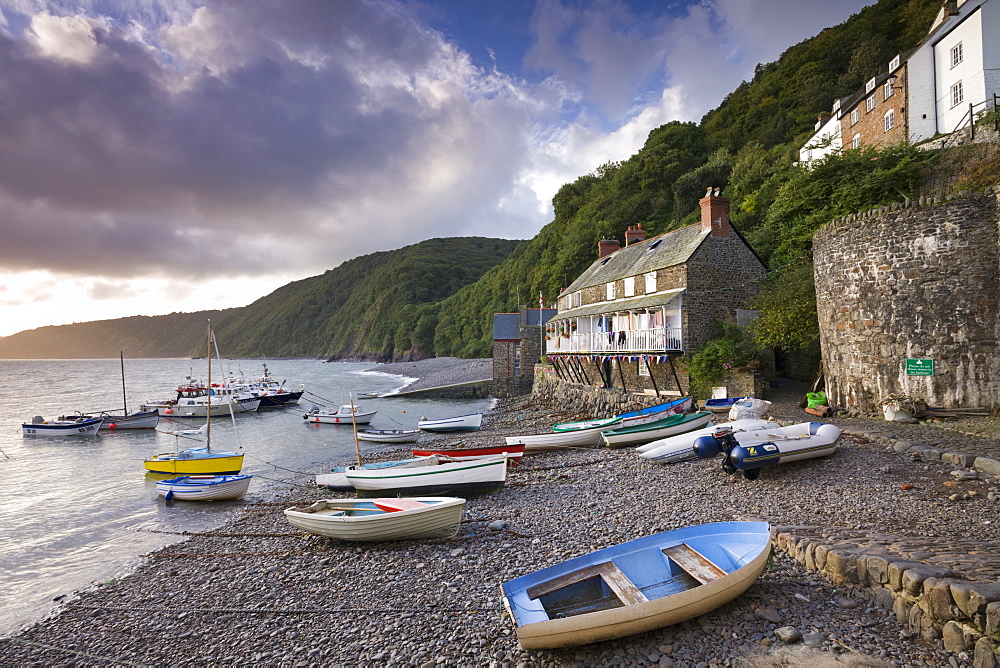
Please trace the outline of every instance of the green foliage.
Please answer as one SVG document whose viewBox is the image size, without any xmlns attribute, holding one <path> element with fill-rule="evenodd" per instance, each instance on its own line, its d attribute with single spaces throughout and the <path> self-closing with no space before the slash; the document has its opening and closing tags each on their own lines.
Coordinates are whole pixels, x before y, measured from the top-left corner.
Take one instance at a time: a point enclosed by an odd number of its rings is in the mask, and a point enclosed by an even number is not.
<svg viewBox="0 0 1000 668">
<path fill-rule="evenodd" d="M 690 356 L 688 365 L 692 394 L 699 398 L 710 397 L 712 386 L 716 385 L 731 371 L 745 366 L 760 357 L 760 351 L 753 339 L 744 330 L 732 324 L 717 322 L 721 332 L 719 336 L 711 339 L 700 349 Z"/>
<path fill-rule="evenodd" d="M 771 274 L 768 281 L 763 284 L 762 289 L 753 306 L 760 313 L 748 330 L 760 348 L 782 348 L 788 350 L 806 350 L 815 345 L 819 337 L 813 266 L 811 262 L 803 261 Z"/>
</svg>

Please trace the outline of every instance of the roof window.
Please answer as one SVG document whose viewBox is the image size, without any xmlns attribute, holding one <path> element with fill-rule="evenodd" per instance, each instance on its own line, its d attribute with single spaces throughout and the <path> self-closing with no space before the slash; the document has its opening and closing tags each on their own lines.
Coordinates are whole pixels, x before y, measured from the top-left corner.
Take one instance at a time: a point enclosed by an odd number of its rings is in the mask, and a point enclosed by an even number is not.
<svg viewBox="0 0 1000 668">
<path fill-rule="evenodd" d="M 658 239 L 651 244 L 650 245 L 646 252 L 646 254 L 653 252 L 655 249 L 659 247 L 662 242 L 662 239 Z"/>
</svg>

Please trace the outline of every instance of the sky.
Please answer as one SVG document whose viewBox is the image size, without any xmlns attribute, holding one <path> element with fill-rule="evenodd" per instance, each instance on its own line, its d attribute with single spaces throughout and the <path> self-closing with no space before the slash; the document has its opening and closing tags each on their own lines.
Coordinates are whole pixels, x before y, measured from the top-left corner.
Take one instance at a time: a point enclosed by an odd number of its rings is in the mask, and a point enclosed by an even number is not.
<svg viewBox="0 0 1000 668">
<path fill-rule="evenodd" d="M 697 121 L 764 63 L 775 60 L 786 48 L 850 17 L 871 0 L 70 0 L 0 0 L 0 336 L 46 325 L 243 306 L 291 281 L 322 273 L 349 259 L 438 237 L 473 236 L 531 239 L 552 217 L 551 198 L 562 185 L 639 151 L 651 130 L 672 120 Z"/>
</svg>

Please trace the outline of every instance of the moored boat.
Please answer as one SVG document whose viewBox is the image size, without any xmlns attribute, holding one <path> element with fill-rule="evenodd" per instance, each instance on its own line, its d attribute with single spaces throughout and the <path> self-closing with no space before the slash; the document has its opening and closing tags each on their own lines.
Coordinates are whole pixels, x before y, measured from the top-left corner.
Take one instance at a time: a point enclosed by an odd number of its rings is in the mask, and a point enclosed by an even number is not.
<svg viewBox="0 0 1000 668">
<path fill-rule="evenodd" d="M 482 413 L 471 414 L 446 418 L 429 420 L 425 418 L 421 418 L 418 422 L 418 429 L 430 432 L 444 432 L 477 431 L 481 429 L 483 416 Z"/>
<path fill-rule="evenodd" d="M 643 444 L 657 439 L 698 429 L 710 423 L 713 417 L 712 412 L 704 412 L 672 415 L 649 423 L 632 426 L 623 426 L 601 432 L 601 438 L 608 447 L 617 448 Z"/>
<path fill-rule="evenodd" d="M 30 436 L 87 436 L 97 434 L 103 422 L 103 418 L 90 418 L 83 416 L 75 418 L 70 417 L 47 421 L 41 416 L 35 416 L 30 423 L 22 423 L 22 434 Z"/>
<path fill-rule="evenodd" d="M 358 440 L 382 443 L 412 443 L 417 442 L 420 434 L 420 430 L 378 430 L 367 429 L 363 430 L 358 430 L 357 435 Z"/>
<path fill-rule="evenodd" d="M 157 411 L 161 416 L 178 417 L 219 417 L 232 413 L 253 412 L 258 410 L 261 400 L 235 388 L 222 384 L 212 384 L 204 385 L 195 380 L 188 384 L 179 386 L 177 390 L 177 395 L 175 399 L 148 401 L 139 407 L 144 411 Z"/>
<path fill-rule="evenodd" d="M 659 463 L 672 463 L 697 459 L 693 449 L 694 440 L 702 436 L 711 435 L 712 431 L 718 427 L 728 426 L 732 428 L 738 440 L 745 438 L 745 433 L 750 431 L 774 429 L 781 428 L 778 423 L 760 419 L 743 419 L 709 426 L 689 432 L 652 441 L 636 448 L 642 458 Z"/>
<path fill-rule="evenodd" d="M 736 402 L 749 398 L 747 397 L 730 397 L 726 398 L 715 398 L 706 400 L 702 405 L 702 409 L 718 413 L 728 413 Z"/>
<path fill-rule="evenodd" d="M 159 496 L 163 496 L 167 500 L 207 501 L 224 500 L 234 500 L 242 498 L 247 492 L 252 476 L 248 474 L 242 475 L 227 475 L 183 476 L 175 478 L 157 481 L 155 485 Z"/>
<path fill-rule="evenodd" d="M 368 469 L 377 469 L 398 466 L 413 466 L 422 458 L 410 458 L 410 459 L 371 463 L 359 465 L 352 465 L 333 468 L 329 473 L 321 474 L 316 474 L 316 483 L 318 487 L 339 491 L 353 491 L 354 487 L 347 479 L 347 471 L 359 468 Z"/>
<path fill-rule="evenodd" d="M 364 424 L 369 424 L 378 411 L 363 411 L 359 405 L 345 405 L 334 411 L 322 411 L 318 407 L 314 407 L 302 417 L 310 423 L 323 424 L 343 424 L 350 425 L 355 424 L 359 425 Z"/>
<path fill-rule="evenodd" d="M 770 526 L 762 522 L 724 522 L 698 525 L 655 534 L 593 552 L 523 576 L 502 584 L 502 599 L 523 649 L 553 648 L 585 644 L 645 632 L 691 619 L 724 605 L 746 591 L 765 568 L 770 552 Z"/>
<path fill-rule="evenodd" d="M 505 442 L 509 445 L 523 444 L 525 448 L 524 454 L 528 454 L 569 447 L 595 447 L 601 443 L 601 432 L 608 427 L 604 425 L 592 426 L 594 427 L 576 429 L 576 430 L 512 436 L 505 437 Z"/>
<path fill-rule="evenodd" d="M 512 465 L 517 465 L 524 453 L 526 447 L 522 444 L 506 445 L 471 447 L 449 447 L 435 448 L 413 449 L 412 453 L 417 457 L 434 455 L 435 454 L 445 456 L 451 459 L 459 460 L 468 459 L 478 459 L 495 456 L 506 456 Z"/>
<path fill-rule="evenodd" d="M 665 403 L 620 414 L 609 418 L 562 423 L 558 423 L 552 426 L 553 431 L 571 431 L 579 429 L 586 429 L 598 426 L 604 426 L 609 429 L 615 426 L 629 426 L 647 423 L 672 415 L 679 414 L 689 411 L 693 401 L 691 397 L 683 397 Z"/>
<path fill-rule="evenodd" d="M 500 491 L 505 483 L 507 472 L 507 457 L 501 457 L 456 461 L 449 461 L 444 457 L 433 455 L 422 459 L 411 466 L 374 469 L 358 468 L 346 471 L 347 480 L 354 486 L 359 497 L 369 497 L 399 495 L 404 496 L 431 496 L 440 495 L 459 496 L 489 494 Z"/>
<path fill-rule="evenodd" d="M 95 417 L 101 417 L 104 421 L 99 429 L 104 430 L 141 429 L 155 429 L 159 421 L 159 413 L 156 411 L 142 411 L 124 415 L 118 415 L 103 413 L 95 415 Z"/>
<path fill-rule="evenodd" d="M 293 507 L 283 511 L 287 521 L 294 526 L 316 535 L 348 541 L 382 541 L 449 538 L 457 534 L 460 526 L 466 499 L 451 497 L 417 497 L 413 498 L 378 498 L 363 500 L 321 500 L 306 507 Z"/>
</svg>

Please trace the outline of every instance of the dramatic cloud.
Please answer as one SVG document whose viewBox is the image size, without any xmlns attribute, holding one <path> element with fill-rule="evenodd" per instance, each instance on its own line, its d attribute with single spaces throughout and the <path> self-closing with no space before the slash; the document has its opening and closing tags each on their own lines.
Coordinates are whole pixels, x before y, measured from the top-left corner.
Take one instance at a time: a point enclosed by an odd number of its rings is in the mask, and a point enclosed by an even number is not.
<svg viewBox="0 0 1000 668">
<path fill-rule="evenodd" d="M 608 161 L 625 159 L 640 148 L 650 130 L 672 119 L 696 120 L 765 60 L 866 4 L 862 0 L 816 5 L 788 0 L 707 0 L 635 9 L 632 3 L 597 0 L 579 3 L 540 0 L 523 22 L 532 44 L 521 73 L 474 65 L 468 53 L 495 45 L 463 44 L 461 30 L 446 36 L 426 23 L 425 5 L 382 0 L 337 3 L 317 0 L 150 0 L 146 2 L 0 0 L 0 265 L 7 274 L 0 295 L 9 305 L 34 292 L 52 297 L 48 312 L 4 311 L 5 333 L 44 324 L 124 315 L 243 305 L 291 279 L 319 273 L 351 257 L 443 236 L 475 235 L 529 238 L 551 219 L 550 198 L 560 186 Z M 220 296 L 221 302 L 189 299 L 192 284 L 207 285 L 199 294 Z M 238 280 L 256 292 L 229 289 Z M 429 14 L 448 14 L 443 0 Z"/>
</svg>

